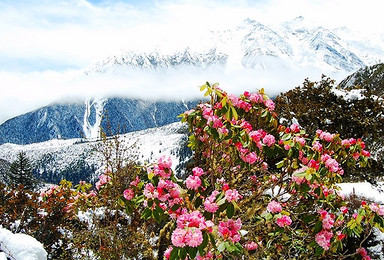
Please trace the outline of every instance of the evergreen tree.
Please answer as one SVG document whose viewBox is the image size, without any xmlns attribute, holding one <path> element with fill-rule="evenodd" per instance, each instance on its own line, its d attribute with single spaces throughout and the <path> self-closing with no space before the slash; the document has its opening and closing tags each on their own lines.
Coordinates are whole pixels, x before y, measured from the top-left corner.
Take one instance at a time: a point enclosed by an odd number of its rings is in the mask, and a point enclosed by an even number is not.
<svg viewBox="0 0 384 260">
<path fill-rule="evenodd" d="M 36 183 L 36 180 L 32 173 L 32 167 L 30 161 L 26 155 L 27 154 L 23 151 L 18 154 L 17 159 L 13 162 L 11 163 L 10 168 L 10 179 L 12 184 L 14 185 L 18 185 L 23 184 L 26 189 L 30 189 L 34 187 Z"/>
</svg>

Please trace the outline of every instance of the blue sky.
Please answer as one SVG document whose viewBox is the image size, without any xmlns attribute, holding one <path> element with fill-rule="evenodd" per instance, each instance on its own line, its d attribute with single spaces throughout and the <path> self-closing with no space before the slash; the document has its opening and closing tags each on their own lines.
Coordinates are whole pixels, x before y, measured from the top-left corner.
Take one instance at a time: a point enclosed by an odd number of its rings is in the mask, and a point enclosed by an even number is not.
<svg viewBox="0 0 384 260">
<path fill-rule="evenodd" d="M 193 40 L 201 33 L 208 29 L 223 28 L 238 22 L 246 17 L 251 17 L 264 23 L 272 25 L 302 15 L 326 26 L 350 26 L 366 33 L 382 30 L 382 25 L 379 21 L 382 15 L 383 5 L 381 0 L 356 1 L 352 0 L 274 0 L 266 1 L 228 0 L 224 1 L 216 0 L 152 0 L 148 1 L 132 0 L 113 1 L 106 0 L 0 0 L 0 123 L 9 118 L 54 101 L 64 96 L 73 95 L 86 95 L 91 87 L 73 87 L 72 83 L 82 70 L 107 57 L 128 49 L 152 48 L 159 42 L 167 40 L 169 44 L 180 45 Z"/>
</svg>

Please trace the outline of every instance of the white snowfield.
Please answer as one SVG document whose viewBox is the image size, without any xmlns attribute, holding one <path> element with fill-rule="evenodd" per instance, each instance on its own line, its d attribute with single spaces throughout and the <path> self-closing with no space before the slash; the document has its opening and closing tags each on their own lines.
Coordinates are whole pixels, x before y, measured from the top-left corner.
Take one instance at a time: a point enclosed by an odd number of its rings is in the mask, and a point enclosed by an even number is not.
<svg viewBox="0 0 384 260">
<path fill-rule="evenodd" d="M 25 234 L 14 234 L 10 231 L 1 227 L 0 228 L 0 248 L 2 252 L 0 252 L 0 260 L 7 260 L 7 258 L 13 260 L 47 260 L 47 253 L 44 248 L 43 245 L 34 238 Z"/>
</svg>

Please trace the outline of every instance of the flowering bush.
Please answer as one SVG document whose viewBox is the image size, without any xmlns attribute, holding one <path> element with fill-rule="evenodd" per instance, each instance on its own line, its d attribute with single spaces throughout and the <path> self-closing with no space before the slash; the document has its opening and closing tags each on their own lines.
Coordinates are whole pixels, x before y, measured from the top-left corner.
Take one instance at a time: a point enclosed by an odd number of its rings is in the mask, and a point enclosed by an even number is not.
<svg viewBox="0 0 384 260">
<path fill-rule="evenodd" d="M 171 234 L 170 247 L 163 253 L 166 259 L 185 259 L 186 257 L 200 259 L 212 259 L 232 257 L 242 255 L 259 259 L 275 256 L 289 258 L 341 258 L 362 255 L 362 249 L 346 247 L 348 239 L 360 239 L 363 243 L 373 227 L 384 230 L 383 206 L 375 205 L 363 205 L 354 212 L 350 210 L 337 185 L 342 179 L 344 166 L 352 167 L 356 165 L 366 166 L 370 155 L 365 149 L 365 143 L 359 139 L 341 139 L 339 135 L 319 130 L 312 138 L 296 124 L 286 127 L 279 125 L 273 101 L 266 96 L 262 90 L 258 93 L 246 92 L 239 97 L 227 94 L 215 85 L 207 83 L 200 88 L 210 98 L 210 102 L 198 105 L 195 109 L 188 111 L 181 115 L 182 121 L 188 123 L 190 132 L 189 145 L 193 150 L 195 167 L 184 181 L 176 178 L 172 172 L 170 160 L 163 156 L 156 164 L 144 167 L 143 172 L 136 185 L 128 185 L 125 195 L 126 208 L 143 207 L 142 219 L 154 219 L 159 223 L 169 223 L 165 226 Z"/>
</svg>

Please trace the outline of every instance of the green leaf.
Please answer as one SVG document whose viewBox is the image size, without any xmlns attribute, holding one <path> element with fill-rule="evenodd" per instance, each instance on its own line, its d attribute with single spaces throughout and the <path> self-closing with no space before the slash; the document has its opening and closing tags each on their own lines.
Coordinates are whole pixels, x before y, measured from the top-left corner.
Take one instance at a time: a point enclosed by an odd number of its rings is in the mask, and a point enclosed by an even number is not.
<svg viewBox="0 0 384 260">
<path fill-rule="evenodd" d="M 205 84 L 200 87 L 200 91 L 202 91 L 206 89 L 207 87 L 207 85 Z"/>
<path fill-rule="evenodd" d="M 170 256 L 170 260 L 174 260 L 177 259 L 177 258 L 179 254 L 179 252 L 178 248 L 174 247 L 171 252 Z"/>
<path fill-rule="evenodd" d="M 283 160 L 279 162 L 276 164 L 276 166 L 278 169 L 283 167 L 284 166 L 284 162 L 286 161 Z"/>
<path fill-rule="evenodd" d="M 141 218 L 145 219 L 145 220 L 150 218 L 152 215 L 152 210 L 150 208 L 146 208 L 143 212 Z"/>
<path fill-rule="evenodd" d="M 232 115 L 233 113 L 233 118 L 236 120 L 238 120 L 238 115 L 236 109 L 233 107 L 231 107 Z"/>
<path fill-rule="evenodd" d="M 180 260 L 181 259 L 185 259 L 187 256 L 187 250 L 185 248 L 181 248 L 179 251 Z"/>
<path fill-rule="evenodd" d="M 218 245 L 217 249 L 219 252 L 223 252 L 226 248 L 226 242 L 222 242 Z"/>
<path fill-rule="evenodd" d="M 235 212 L 234 205 L 231 203 L 229 203 L 227 207 L 226 213 L 228 218 L 232 218 L 233 217 Z"/>
<path fill-rule="evenodd" d="M 304 215 L 303 214 L 302 219 L 305 223 L 308 223 L 316 219 L 318 217 L 315 215 Z"/>
<path fill-rule="evenodd" d="M 211 234 L 208 235 L 212 245 L 215 250 L 217 250 L 216 242 L 214 236 Z"/>
<path fill-rule="evenodd" d="M 156 206 L 155 210 L 153 212 L 153 216 L 158 223 L 160 223 L 162 219 L 163 210 L 158 206 Z"/>
<path fill-rule="evenodd" d="M 316 233 L 317 233 L 321 231 L 322 229 L 322 223 L 323 222 L 319 221 L 315 224 L 314 231 Z"/>
<path fill-rule="evenodd" d="M 197 253 L 197 251 L 198 251 L 196 247 L 189 247 L 188 249 L 188 253 L 191 259 L 194 259 L 196 257 Z"/>
<path fill-rule="evenodd" d="M 217 202 L 218 207 L 219 206 L 223 205 L 226 201 L 225 198 L 223 198 L 221 199 Z"/>
<path fill-rule="evenodd" d="M 315 251 L 315 255 L 318 256 L 322 255 L 324 251 L 324 249 L 322 247 L 318 246 L 317 246 Z"/>
</svg>

